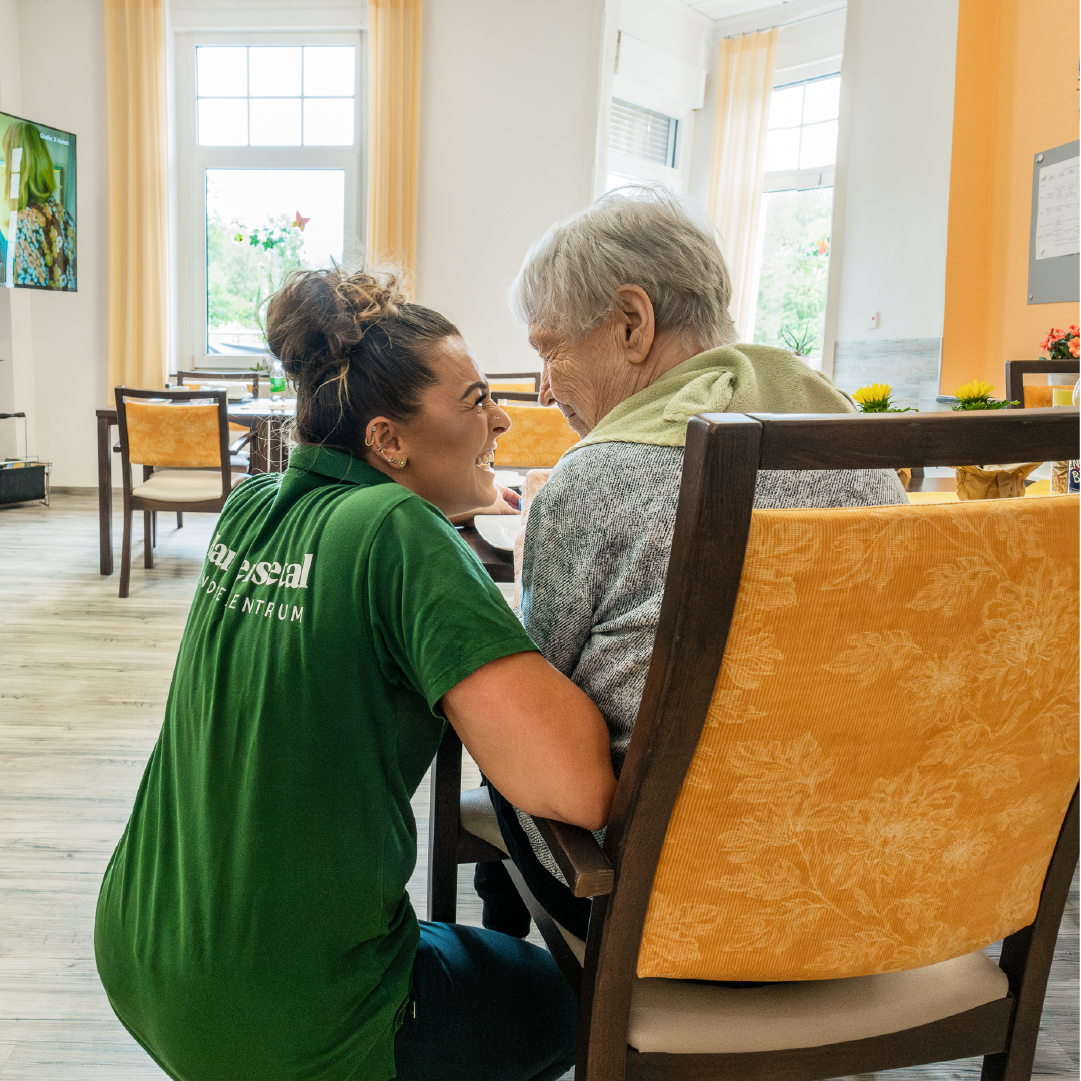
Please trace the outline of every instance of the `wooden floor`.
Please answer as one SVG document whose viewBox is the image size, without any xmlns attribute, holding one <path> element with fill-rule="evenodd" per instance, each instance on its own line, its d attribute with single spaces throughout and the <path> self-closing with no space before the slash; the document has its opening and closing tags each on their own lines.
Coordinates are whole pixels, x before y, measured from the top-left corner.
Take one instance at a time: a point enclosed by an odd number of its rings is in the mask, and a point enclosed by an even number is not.
<svg viewBox="0 0 1081 1081">
<path fill-rule="evenodd" d="M 95 973 L 92 943 L 94 902 L 106 862 L 124 826 L 147 757 L 157 736 L 178 643 L 214 518 L 187 514 L 185 528 L 179 531 L 161 514 L 156 568 L 143 570 L 139 538 L 129 599 L 117 599 L 117 576 L 102 579 L 98 573 L 96 500 L 88 494 L 57 494 L 50 509 L 31 504 L 0 508 L 0 1080 L 5 1081 L 149 1081 L 165 1077 L 114 1019 Z M 1034 1077 L 1078 1078 L 1078 904 L 1076 878 L 1055 957 Z M 974 1081 L 979 1075 L 979 1060 L 879 1075 L 902 1081 Z M 418 911 L 424 913 L 427 803 L 426 782 L 413 801 L 422 831 L 420 860 L 409 890 Z M 459 882 L 459 919 L 479 924 L 479 908 L 464 867 Z"/>
</svg>

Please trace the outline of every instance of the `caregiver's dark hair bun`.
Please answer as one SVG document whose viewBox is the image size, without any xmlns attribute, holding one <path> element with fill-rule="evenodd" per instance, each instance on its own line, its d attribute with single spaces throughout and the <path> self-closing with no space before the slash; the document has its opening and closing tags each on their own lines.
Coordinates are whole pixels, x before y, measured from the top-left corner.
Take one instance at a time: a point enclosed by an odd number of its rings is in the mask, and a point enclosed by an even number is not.
<svg viewBox="0 0 1081 1081">
<path fill-rule="evenodd" d="M 406 301 L 401 270 L 384 268 L 350 274 L 337 267 L 329 269 L 293 273 L 267 303 L 266 332 L 270 352 L 279 359 L 297 391 L 295 438 L 302 444 L 329 446 L 357 454 L 360 436 L 371 418 L 381 415 L 402 421 L 414 414 L 425 389 L 437 380 L 425 359 L 434 345 L 447 337 L 460 336 L 456 327 L 436 311 Z"/>
</svg>

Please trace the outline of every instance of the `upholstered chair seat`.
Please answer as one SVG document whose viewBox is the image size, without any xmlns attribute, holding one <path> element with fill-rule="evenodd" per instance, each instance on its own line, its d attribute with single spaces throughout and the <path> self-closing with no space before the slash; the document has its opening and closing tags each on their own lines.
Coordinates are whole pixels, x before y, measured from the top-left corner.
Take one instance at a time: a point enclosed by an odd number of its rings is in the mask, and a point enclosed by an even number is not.
<svg viewBox="0 0 1081 1081">
<path fill-rule="evenodd" d="M 198 502 L 221 499 L 222 493 L 221 473 L 202 470 L 172 470 L 156 470 L 147 481 L 133 488 L 132 495 L 140 498 L 171 502 Z M 232 473 L 231 478 L 231 489 L 249 477 L 246 473 Z"/>
<path fill-rule="evenodd" d="M 919 969 L 844 979 L 795 982 L 736 988 L 715 983 L 642 977 L 634 981 L 627 1043 L 638 1051 L 689 1054 L 745 1053 L 821 1046 L 885 1035 L 951 1017 L 1004 997 L 1008 990 L 1008 976 L 985 953 L 978 951 Z"/>
</svg>

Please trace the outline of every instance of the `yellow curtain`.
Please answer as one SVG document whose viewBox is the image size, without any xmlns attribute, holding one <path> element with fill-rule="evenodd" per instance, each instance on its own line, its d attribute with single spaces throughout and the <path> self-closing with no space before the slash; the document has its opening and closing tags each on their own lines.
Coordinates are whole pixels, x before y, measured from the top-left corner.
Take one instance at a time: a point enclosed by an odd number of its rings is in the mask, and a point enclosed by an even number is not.
<svg viewBox="0 0 1081 1081">
<path fill-rule="evenodd" d="M 165 17 L 163 0 L 104 0 L 108 183 L 108 396 L 116 384 L 154 388 L 162 387 L 167 370 L 168 296 L 167 246 Z"/>
<path fill-rule="evenodd" d="M 420 102 L 420 83 L 423 0 L 368 0 L 369 113 L 369 147 L 367 245 L 369 263 L 392 260 L 416 272 L 416 251 Z"/>
<path fill-rule="evenodd" d="M 742 341 L 750 336 L 757 298 L 753 294 L 753 267 L 758 224 L 769 109 L 775 65 L 777 28 L 725 39 L 720 42 L 708 202 L 708 208 L 722 236 L 733 288 L 730 310 Z"/>
</svg>

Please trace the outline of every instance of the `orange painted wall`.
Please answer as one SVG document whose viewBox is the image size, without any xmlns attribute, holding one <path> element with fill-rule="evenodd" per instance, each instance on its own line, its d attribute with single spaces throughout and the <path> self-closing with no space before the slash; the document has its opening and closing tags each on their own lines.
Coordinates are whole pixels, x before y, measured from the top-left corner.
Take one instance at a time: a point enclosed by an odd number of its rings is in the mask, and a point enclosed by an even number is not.
<svg viewBox="0 0 1081 1081">
<path fill-rule="evenodd" d="M 1027 305 L 1027 284 L 1033 155 L 1078 138 L 1078 54 L 1079 12 L 1076 0 L 960 0 L 946 270 L 946 287 L 940 387 L 945 394 L 972 378 L 984 379 L 1004 393 L 1004 361 L 1039 357 L 1039 343 L 1048 329 L 1081 322 L 1078 303 Z"/>
</svg>

